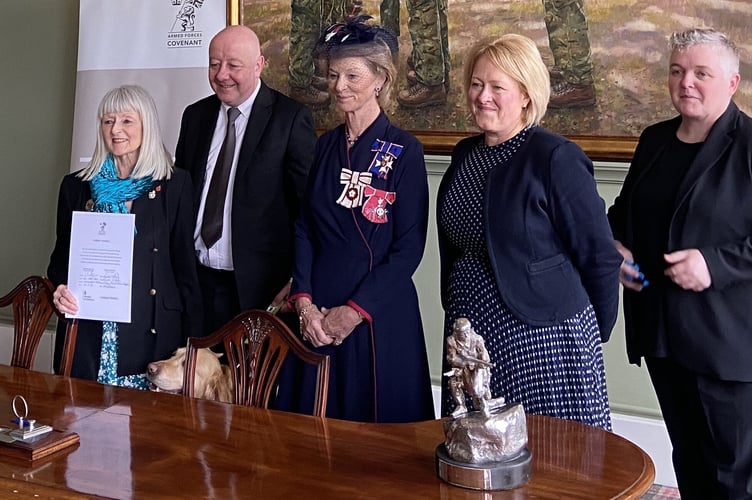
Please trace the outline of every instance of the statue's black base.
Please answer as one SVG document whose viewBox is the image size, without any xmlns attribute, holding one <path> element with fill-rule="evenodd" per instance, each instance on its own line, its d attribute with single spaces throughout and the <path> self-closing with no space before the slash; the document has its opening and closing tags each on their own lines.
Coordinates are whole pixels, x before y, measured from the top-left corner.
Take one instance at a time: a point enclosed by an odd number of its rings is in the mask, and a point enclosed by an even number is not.
<svg viewBox="0 0 752 500">
<path fill-rule="evenodd" d="M 453 485 L 478 490 L 507 490 L 515 488 L 527 483 L 531 476 L 532 464 L 532 455 L 526 447 L 516 457 L 506 461 L 480 464 L 466 463 L 455 461 L 448 454 L 443 443 L 436 448 L 435 459 L 437 475 L 443 480 Z"/>
</svg>

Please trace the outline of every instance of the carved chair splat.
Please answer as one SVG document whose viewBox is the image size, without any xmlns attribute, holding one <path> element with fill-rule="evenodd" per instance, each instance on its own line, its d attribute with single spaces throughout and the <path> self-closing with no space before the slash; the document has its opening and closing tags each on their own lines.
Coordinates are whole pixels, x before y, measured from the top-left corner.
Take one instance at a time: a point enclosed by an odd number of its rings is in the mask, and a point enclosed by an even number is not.
<svg viewBox="0 0 752 500">
<path fill-rule="evenodd" d="M 313 414 L 321 417 L 325 416 L 328 390 L 329 372 L 329 357 L 312 351 L 301 342 L 280 319 L 266 311 L 258 310 L 250 310 L 241 313 L 215 332 L 206 337 L 193 337 L 188 340 L 186 355 L 183 389 L 183 394 L 193 397 L 194 381 L 198 349 L 222 346 L 232 373 L 234 388 L 233 403 L 243 405 L 267 408 L 277 386 L 277 378 L 286 356 L 291 352 L 303 361 L 317 367 L 317 380 Z"/>
</svg>

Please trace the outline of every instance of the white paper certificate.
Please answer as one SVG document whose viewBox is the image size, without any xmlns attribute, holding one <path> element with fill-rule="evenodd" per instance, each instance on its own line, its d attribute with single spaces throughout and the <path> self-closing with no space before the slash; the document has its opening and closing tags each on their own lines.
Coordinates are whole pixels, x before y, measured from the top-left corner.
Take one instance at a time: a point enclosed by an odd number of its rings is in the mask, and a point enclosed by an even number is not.
<svg viewBox="0 0 752 500">
<path fill-rule="evenodd" d="M 68 289 L 76 296 L 79 308 L 78 313 L 66 316 L 76 318 L 129 323 L 131 319 L 131 302 L 133 247 L 135 230 L 135 214 L 127 214 L 91 212 L 73 212 L 70 246 Z"/>
</svg>

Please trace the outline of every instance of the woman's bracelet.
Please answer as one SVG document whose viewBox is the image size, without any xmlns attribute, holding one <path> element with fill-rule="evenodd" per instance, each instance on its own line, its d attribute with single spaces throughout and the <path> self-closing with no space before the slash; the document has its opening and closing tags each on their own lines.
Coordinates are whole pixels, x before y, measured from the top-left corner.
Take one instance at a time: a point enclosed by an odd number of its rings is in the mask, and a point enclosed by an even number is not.
<svg viewBox="0 0 752 500">
<path fill-rule="evenodd" d="M 306 305 L 299 311 L 299 321 L 302 321 L 303 317 L 307 317 L 309 313 L 312 308 L 316 308 L 315 304 L 311 303 L 310 303 Z"/>
</svg>

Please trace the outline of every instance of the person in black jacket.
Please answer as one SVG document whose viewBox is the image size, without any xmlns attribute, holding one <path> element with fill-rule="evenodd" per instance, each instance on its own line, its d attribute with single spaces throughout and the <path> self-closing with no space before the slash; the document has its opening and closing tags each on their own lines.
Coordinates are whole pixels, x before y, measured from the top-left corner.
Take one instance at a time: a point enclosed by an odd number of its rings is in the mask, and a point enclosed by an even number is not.
<svg viewBox="0 0 752 500">
<path fill-rule="evenodd" d="M 71 376 L 97 380 L 102 383 L 145 389 L 149 386 L 144 373 L 149 362 L 169 357 L 178 347 L 185 345 L 187 337 L 201 335 L 202 315 L 201 300 L 193 248 L 192 185 L 187 172 L 173 170 L 171 157 L 163 145 L 156 107 L 150 95 L 140 86 L 126 85 L 108 91 L 101 101 L 98 110 L 99 131 L 92 159 L 83 170 L 64 176 L 60 188 L 57 215 L 57 237 L 47 271 L 50 279 L 56 287 L 53 300 L 61 312 L 74 313 L 78 312 L 78 299 L 68 288 L 68 267 L 72 211 L 131 213 L 135 215 L 130 323 L 84 320 L 80 321 L 71 372 Z M 66 326 L 60 322 L 55 346 L 54 367 L 58 372 Z"/>
<path fill-rule="evenodd" d="M 316 137 L 311 113 L 309 109 L 266 85 L 261 78 L 265 60 L 256 34 L 247 26 L 233 25 L 225 28 L 214 36 L 209 47 L 209 82 L 215 93 L 187 106 L 183 113 L 175 155 L 175 167 L 189 171 L 194 187 L 194 244 L 204 305 L 205 333 L 212 333 L 243 310 L 265 308 L 270 304 L 279 305 L 289 290 L 293 259 L 293 229 L 313 158 Z M 230 110 L 238 112 L 234 125 L 234 147 L 227 153 L 230 163 L 224 182 L 224 192 L 215 190 L 215 174 L 221 170 L 222 143 L 227 136 L 228 114 Z M 223 200 L 218 212 L 220 225 L 218 239 L 208 238 L 205 232 L 209 200 L 218 197 Z M 291 327 L 298 319 L 293 316 Z"/>
<path fill-rule="evenodd" d="M 605 212 L 605 204 L 597 193 L 592 164 L 577 145 L 538 126 L 547 106 L 550 93 L 549 74 L 534 42 L 524 36 L 510 34 L 479 44 L 468 53 L 464 73 L 468 106 L 482 134 L 459 141 L 453 152 L 451 163 L 439 188 L 437 211 L 441 265 L 441 293 L 445 316 L 445 335 L 450 335 L 456 318 L 467 317 L 484 340 L 492 361 L 492 396 L 524 404 L 525 411 L 580 421 L 606 429 L 611 429 L 601 342 L 607 340 L 615 322 L 618 306 L 618 275 L 622 257 L 615 251 Z M 447 415 L 452 411 L 450 390 L 444 384 L 442 414 Z"/>
<path fill-rule="evenodd" d="M 641 135 L 625 182 L 608 214 L 617 247 L 625 259 L 620 278 L 624 288 L 627 352 L 631 363 L 639 364 L 644 357 L 672 443 L 674 467 L 682 499 L 752 498 L 752 204 L 752 121 L 731 100 L 740 83 L 738 50 L 726 35 L 711 29 L 692 29 L 671 35 L 668 86 L 671 99 L 680 116 L 647 127 Z"/>
</svg>

